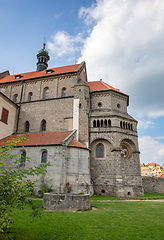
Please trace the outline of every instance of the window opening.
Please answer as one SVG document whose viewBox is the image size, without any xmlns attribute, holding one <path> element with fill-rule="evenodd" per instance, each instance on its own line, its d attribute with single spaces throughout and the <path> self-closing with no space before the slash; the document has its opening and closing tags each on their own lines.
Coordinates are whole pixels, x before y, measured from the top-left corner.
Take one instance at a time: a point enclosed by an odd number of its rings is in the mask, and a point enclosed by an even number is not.
<svg viewBox="0 0 164 240">
<path fill-rule="evenodd" d="M 130 130 L 130 122 L 128 125 L 128 129 Z"/>
<path fill-rule="evenodd" d="M 96 152 L 96 157 L 99 158 L 104 158 L 104 150 L 103 143 L 102 145 L 101 143 L 97 145 Z"/>
<path fill-rule="evenodd" d="M 122 128 L 122 120 L 120 123 L 120 127 Z"/>
<path fill-rule="evenodd" d="M 96 120 L 94 120 L 93 123 L 93 127 L 96 127 Z"/>
<path fill-rule="evenodd" d="M 15 94 L 13 98 L 13 100 L 16 104 L 18 101 L 18 94 Z"/>
<path fill-rule="evenodd" d="M 47 161 L 47 151 L 43 151 L 42 154 L 41 159 L 41 163 L 46 163 Z"/>
<path fill-rule="evenodd" d="M 29 92 L 28 97 L 28 101 L 32 101 L 33 93 L 31 92 Z"/>
<path fill-rule="evenodd" d="M 24 150 L 25 151 L 21 151 L 21 155 L 20 164 L 19 162 L 18 167 L 24 167 L 25 166 L 26 156 L 26 151 Z"/>
<path fill-rule="evenodd" d="M 98 107 L 102 107 L 102 103 L 100 101 L 98 104 Z"/>
<path fill-rule="evenodd" d="M 101 127 L 103 127 L 103 120 L 101 120 Z"/>
<path fill-rule="evenodd" d="M 97 127 L 100 127 L 100 123 L 98 119 L 97 122 Z"/>
<path fill-rule="evenodd" d="M 25 124 L 25 132 L 29 132 L 29 129 L 30 125 L 28 121 L 26 121 Z"/>
<path fill-rule="evenodd" d="M 62 92 L 61 97 L 66 97 L 66 88 L 62 88 Z"/>
<path fill-rule="evenodd" d="M 111 120 L 109 118 L 108 122 L 108 126 L 111 126 Z"/>
<path fill-rule="evenodd" d="M 105 121 L 105 127 L 107 127 L 107 120 L 105 119 L 104 123 Z"/>
<path fill-rule="evenodd" d="M 43 94 L 43 99 L 48 99 L 49 97 L 49 88 L 47 86 L 45 89 L 44 87 Z"/>
<path fill-rule="evenodd" d="M 3 108 L 2 109 L 1 121 L 6 124 L 8 123 L 8 117 L 9 111 L 7 109 Z"/>
<path fill-rule="evenodd" d="M 46 131 L 46 121 L 43 119 L 41 123 L 41 131 Z"/>
</svg>

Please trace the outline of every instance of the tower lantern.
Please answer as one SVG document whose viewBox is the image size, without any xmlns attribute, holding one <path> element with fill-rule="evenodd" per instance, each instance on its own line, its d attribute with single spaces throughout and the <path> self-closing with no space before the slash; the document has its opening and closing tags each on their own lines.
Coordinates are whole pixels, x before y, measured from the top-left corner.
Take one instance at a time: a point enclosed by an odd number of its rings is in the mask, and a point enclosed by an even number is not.
<svg viewBox="0 0 164 240">
<path fill-rule="evenodd" d="M 35 71 L 39 72 L 44 70 L 48 68 L 48 61 L 50 60 L 49 53 L 45 48 L 46 45 L 44 41 L 43 46 L 43 48 L 42 49 L 38 51 L 37 58 L 38 59 L 37 66 L 37 70 Z"/>
</svg>

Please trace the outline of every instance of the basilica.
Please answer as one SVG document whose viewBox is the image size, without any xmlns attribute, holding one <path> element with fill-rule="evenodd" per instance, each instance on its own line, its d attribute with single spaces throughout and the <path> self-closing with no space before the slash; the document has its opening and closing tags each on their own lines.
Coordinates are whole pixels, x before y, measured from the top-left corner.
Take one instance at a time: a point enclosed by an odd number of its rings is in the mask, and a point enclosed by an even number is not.
<svg viewBox="0 0 164 240">
<path fill-rule="evenodd" d="M 45 49 L 45 42 L 42 49 L 37 53 L 37 66 L 36 71 L 10 75 L 8 70 L 0 74 L 0 144 L 17 137 L 20 134 L 26 134 L 28 141 L 20 143 L 13 151 L 16 153 L 21 153 L 23 157 L 21 168 L 25 168 L 36 166 L 46 162 L 50 163 L 45 174 L 45 182 L 52 188 L 55 193 L 65 193 L 69 190 L 73 193 L 86 193 L 110 196 L 143 196 L 143 190 L 140 170 L 140 166 L 137 129 L 137 121 L 127 113 L 127 109 L 129 102 L 129 96 L 101 80 L 92 82 L 87 79 L 87 73 L 85 61 L 78 64 L 53 68 L 48 68 L 48 62 L 50 59 L 49 52 Z M 26 161 L 26 156 L 31 157 L 31 162 Z M 10 159 L 6 159 L 6 164 L 9 164 Z"/>
</svg>

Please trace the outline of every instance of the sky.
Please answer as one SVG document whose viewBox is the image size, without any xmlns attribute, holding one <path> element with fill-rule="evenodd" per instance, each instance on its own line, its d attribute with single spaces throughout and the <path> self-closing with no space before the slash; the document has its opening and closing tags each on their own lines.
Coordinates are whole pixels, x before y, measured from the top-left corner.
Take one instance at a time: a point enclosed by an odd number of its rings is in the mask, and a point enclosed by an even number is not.
<svg viewBox="0 0 164 240">
<path fill-rule="evenodd" d="M 0 73 L 8 69 L 11 75 L 36 70 L 36 57 L 37 53 L 42 47 L 45 39 L 47 49 L 50 55 L 49 68 L 79 63 L 85 60 L 87 68 L 88 81 L 96 81 L 101 79 L 114 87 L 119 89 L 130 97 L 130 105 L 128 108 L 128 113 L 138 120 L 138 128 L 140 155 L 141 163 L 148 163 L 155 162 L 160 164 L 164 164 L 164 13 L 164 1 L 158 0 L 59 0 L 30 0 L 26 1 L 20 0 L 0 0 L 0 31 L 1 35 L 0 40 Z"/>
</svg>

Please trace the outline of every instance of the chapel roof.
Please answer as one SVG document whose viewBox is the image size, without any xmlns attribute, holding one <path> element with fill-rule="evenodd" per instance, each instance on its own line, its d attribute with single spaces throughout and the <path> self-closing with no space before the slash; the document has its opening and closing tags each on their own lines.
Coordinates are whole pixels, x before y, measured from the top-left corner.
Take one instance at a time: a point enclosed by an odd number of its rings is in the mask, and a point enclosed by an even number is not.
<svg viewBox="0 0 164 240">
<path fill-rule="evenodd" d="M 120 91 L 120 90 L 113 87 L 106 83 L 101 80 L 99 81 L 93 81 L 85 83 L 90 87 L 91 92 L 98 91 L 113 90 L 120 93 L 124 94 L 124 93 Z"/>
<path fill-rule="evenodd" d="M 9 75 L 1 79 L 0 80 L 0 84 L 3 83 L 17 82 L 18 81 L 32 79 L 43 77 L 61 74 L 70 73 L 74 72 L 78 70 L 78 68 L 82 63 L 81 64 L 77 64 L 65 66 L 55 68 L 51 68 L 38 72 L 35 71 L 33 72 L 22 73 L 13 75 Z"/>
<path fill-rule="evenodd" d="M 67 131 L 65 132 L 45 132 L 33 133 L 23 134 L 25 135 L 18 134 L 14 134 L 10 136 L 0 140 L 0 145 L 2 146 L 6 143 L 12 141 L 13 139 L 18 140 L 20 135 L 28 139 L 27 141 L 23 141 L 17 144 L 17 146 L 25 146 L 25 147 L 30 146 L 34 146 L 53 145 L 62 145 L 62 141 L 63 141 L 73 132 L 71 131 Z M 72 140 L 69 144 L 68 146 L 73 147 L 77 147 L 89 149 L 87 147 L 78 141 L 76 140 Z"/>
</svg>

